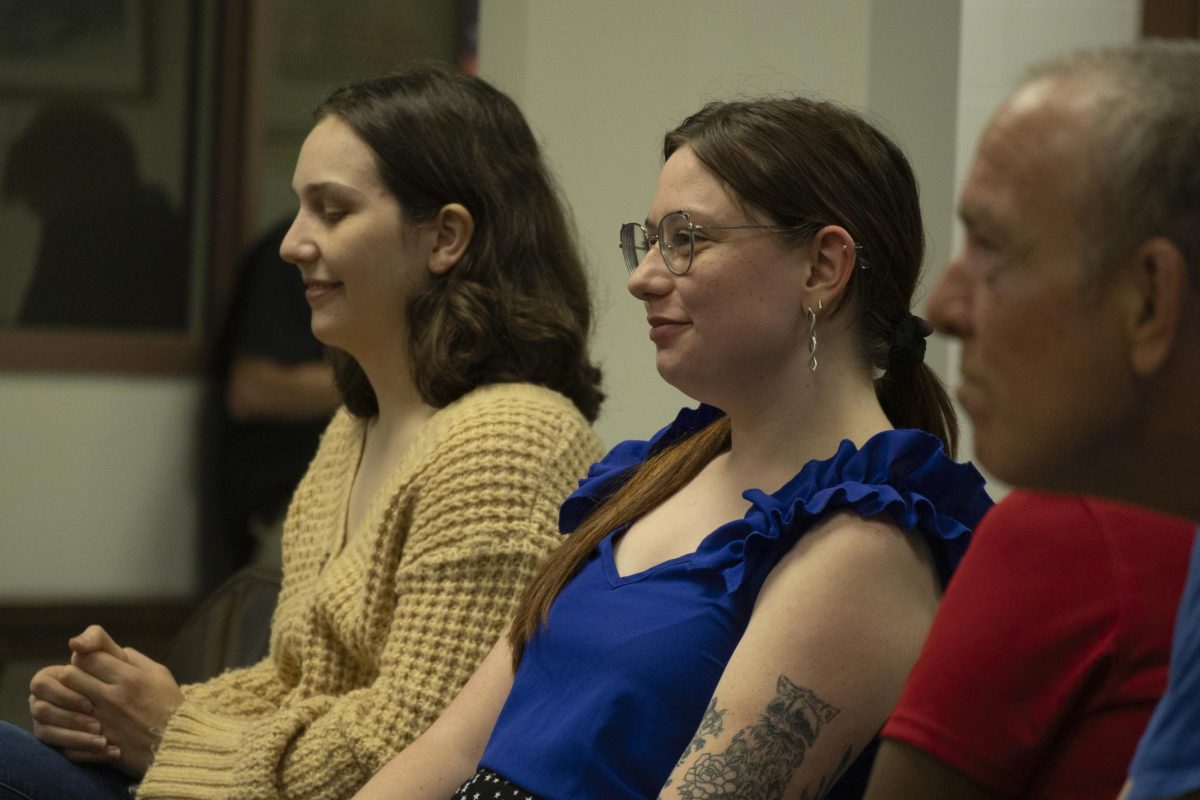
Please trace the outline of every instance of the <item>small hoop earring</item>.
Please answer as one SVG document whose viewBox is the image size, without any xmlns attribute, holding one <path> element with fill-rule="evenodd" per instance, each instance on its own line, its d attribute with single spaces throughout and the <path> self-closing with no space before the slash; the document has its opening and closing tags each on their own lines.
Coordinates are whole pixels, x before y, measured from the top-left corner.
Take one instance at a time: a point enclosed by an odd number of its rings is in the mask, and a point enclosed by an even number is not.
<svg viewBox="0 0 1200 800">
<path fill-rule="evenodd" d="M 811 373 L 815 373 L 818 366 L 818 361 L 816 356 L 817 348 L 816 323 L 817 313 L 810 307 L 805 310 L 808 317 L 810 327 L 808 345 L 810 355 L 808 361 L 808 366 Z M 818 300 L 817 311 L 823 310 L 822 300 Z"/>
</svg>

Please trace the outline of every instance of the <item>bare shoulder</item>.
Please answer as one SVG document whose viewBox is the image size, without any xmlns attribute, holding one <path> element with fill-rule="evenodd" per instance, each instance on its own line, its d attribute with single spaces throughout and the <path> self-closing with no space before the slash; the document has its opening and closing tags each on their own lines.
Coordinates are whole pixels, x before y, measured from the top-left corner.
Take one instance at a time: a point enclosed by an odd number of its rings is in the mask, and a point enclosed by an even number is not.
<svg viewBox="0 0 1200 800">
<path fill-rule="evenodd" d="M 876 572 L 890 573 L 899 568 L 932 569 L 933 565 L 928 546 L 919 532 L 904 530 L 886 515 L 866 518 L 851 511 L 841 511 L 829 515 L 817 522 L 782 559 L 774 572 L 817 569 L 837 574 L 849 570 L 861 578 Z"/>
<path fill-rule="evenodd" d="M 849 630 L 879 632 L 879 626 L 920 624 L 922 632 L 935 612 L 942 591 L 932 553 L 919 532 L 903 530 L 887 517 L 864 518 L 849 511 L 830 515 L 808 531 L 771 571 L 760 593 L 755 613 L 766 619 L 790 618 L 798 614 L 810 621 L 816 614 Z M 811 628 L 814 636 L 830 635 L 822 625 L 791 627 L 795 633 Z"/>
</svg>

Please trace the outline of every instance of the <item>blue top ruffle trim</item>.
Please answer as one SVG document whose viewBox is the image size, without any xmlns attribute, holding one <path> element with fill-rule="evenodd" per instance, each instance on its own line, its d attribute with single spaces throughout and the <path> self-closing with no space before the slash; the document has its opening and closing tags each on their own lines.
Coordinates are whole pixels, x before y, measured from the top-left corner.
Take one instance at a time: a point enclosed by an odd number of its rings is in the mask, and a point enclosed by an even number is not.
<svg viewBox="0 0 1200 800">
<path fill-rule="evenodd" d="M 864 517 L 887 515 L 902 529 L 919 531 L 931 548 L 943 585 L 963 557 L 972 531 L 993 503 L 984 490 L 984 479 L 972 465 L 956 463 L 947 456 L 937 438 L 920 430 L 881 431 L 859 447 L 844 439 L 831 459 L 808 461 L 794 478 L 772 494 L 751 488 L 742 495 L 751 504 L 744 517 L 721 526 L 704 539 L 691 560 L 691 568 L 720 570 L 729 592 L 736 590 L 746 576 L 747 564 L 775 563 L 765 552 L 773 549 L 784 552 L 822 517 L 838 511 L 852 511 Z M 615 491 L 649 455 L 701 429 L 724 414 L 718 408 L 702 405 L 681 410 L 676 420 L 647 441 L 630 440 L 617 445 L 603 459 L 592 466 L 576 491 L 565 501 L 560 510 L 560 531 L 571 533 L 596 506 Z"/>
</svg>

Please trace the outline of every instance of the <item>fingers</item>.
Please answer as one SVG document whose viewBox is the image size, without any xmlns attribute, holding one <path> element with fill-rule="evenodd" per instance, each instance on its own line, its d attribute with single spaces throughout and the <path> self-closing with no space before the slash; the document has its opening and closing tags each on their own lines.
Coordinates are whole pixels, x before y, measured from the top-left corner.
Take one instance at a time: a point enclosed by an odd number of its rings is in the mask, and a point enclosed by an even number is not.
<svg viewBox="0 0 1200 800">
<path fill-rule="evenodd" d="M 83 669 L 72 665 L 63 668 L 60 678 L 61 684 L 72 691 L 87 698 L 92 698 L 96 702 L 101 702 L 109 685 Z"/>
<path fill-rule="evenodd" d="M 116 684 L 132 670 L 129 661 L 115 658 L 106 651 L 97 651 L 84 654 L 75 653 L 72 657 L 72 667 L 87 674 L 100 681 L 107 684 Z"/>
<path fill-rule="evenodd" d="M 64 756 L 73 762 L 94 764 L 105 763 L 112 763 L 119 760 L 121 753 L 120 749 L 113 745 L 108 745 L 103 752 L 66 748 L 62 750 Z"/>
<path fill-rule="evenodd" d="M 94 705 L 88 697 L 73 690 L 62 682 L 62 674 L 69 667 L 56 665 L 41 669 L 31 680 L 30 691 L 33 698 L 84 714 L 91 714 L 94 710 Z"/>
<path fill-rule="evenodd" d="M 124 651 L 108 634 L 100 625 L 90 625 L 82 633 L 68 641 L 69 646 L 74 653 L 79 655 L 95 652 L 104 652 L 121 660 L 125 660 L 126 656 Z"/>
<path fill-rule="evenodd" d="M 69 749 L 101 756 L 105 754 L 109 745 L 107 738 L 101 735 L 50 725 L 45 725 L 35 722 L 33 726 L 34 736 L 45 744 L 64 749 Z"/>
<path fill-rule="evenodd" d="M 100 736 L 102 732 L 100 721 L 93 716 L 69 710 L 30 695 L 29 700 L 30 715 L 35 724 L 39 724 L 78 731 Z"/>
</svg>

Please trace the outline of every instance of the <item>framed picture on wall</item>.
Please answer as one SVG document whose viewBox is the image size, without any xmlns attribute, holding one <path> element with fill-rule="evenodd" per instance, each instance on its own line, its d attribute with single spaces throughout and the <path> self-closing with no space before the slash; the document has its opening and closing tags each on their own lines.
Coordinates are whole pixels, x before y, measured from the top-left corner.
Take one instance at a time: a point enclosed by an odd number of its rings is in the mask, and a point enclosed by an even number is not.
<svg viewBox="0 0 1200 800">
<path fill-rule="evenodd" d="M 203 369 L 214 273 L 238 240 L 240 205 L 232 201 L 243 164 L 240 125 L 245 112 L 241 82 L 218 80 L 221 74 L 234 74 L 245 55 L 241 0 L 173 0 L 156 4 L 142 0 L 0 0 L 0 253 L 0 279 L 7 288 L 0 295 L 0 371 L 193 373 Z"/>
<path fill-rule="evenodd" d="M 0 93 L 84 92 L 135 95 L 142 93 L 147 86 L 147 50 L 148 46 L 147 9 L 145 0 L 0 0 Z"/>
</svg>

